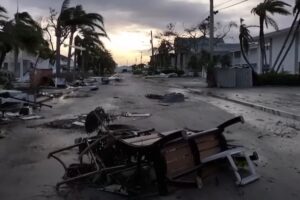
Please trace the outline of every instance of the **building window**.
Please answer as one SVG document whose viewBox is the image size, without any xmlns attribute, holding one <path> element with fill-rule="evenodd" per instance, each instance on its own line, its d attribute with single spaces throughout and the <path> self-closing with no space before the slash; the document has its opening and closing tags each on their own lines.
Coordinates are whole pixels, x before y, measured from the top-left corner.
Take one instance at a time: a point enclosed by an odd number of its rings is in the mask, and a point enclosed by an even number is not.
<svg viewBox="0 0 300 200">
<path fill-rule="evenodd" d="M 241 56 L 241 52 L 234 52 L 234 57 L 236 58 L 240 58 Z"/>
<path fill-rule="evenodd" d="M 8 70 L 8 63 L 6 61 L 3 66 L 4 71 L 5 70 Z"/>
</svg>

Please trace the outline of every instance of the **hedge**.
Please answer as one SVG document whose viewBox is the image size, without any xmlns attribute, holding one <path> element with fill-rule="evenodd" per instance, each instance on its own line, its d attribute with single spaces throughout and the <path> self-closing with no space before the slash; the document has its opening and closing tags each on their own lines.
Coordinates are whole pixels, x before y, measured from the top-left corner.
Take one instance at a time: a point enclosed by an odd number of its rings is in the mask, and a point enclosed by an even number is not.
<svg viewBox="0 0 300 200">
<path fill-rule="evenodd" d="M 256 85 L 260 86 L 267 85 L 287 86 L 300 86 L 300 75 L 295 75 L 282 73 L 276 74 L 278 73 L 266 73 L 268 74 L 264 74 L 258 75 L 256 82 Z"/>
</svg>

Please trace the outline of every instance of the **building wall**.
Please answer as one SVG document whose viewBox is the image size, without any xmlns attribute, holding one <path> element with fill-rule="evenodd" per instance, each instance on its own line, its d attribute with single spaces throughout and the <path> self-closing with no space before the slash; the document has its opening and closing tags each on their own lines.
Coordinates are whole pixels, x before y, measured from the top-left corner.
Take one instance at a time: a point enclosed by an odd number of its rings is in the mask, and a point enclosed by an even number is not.
<svg viewBox="0 0 300 200">
<path fill-rule="evenodd" d="M 286 58 L 282 64 L 281 70 L 282 70 L 291 74 L 299 74 L 300 60 L 300 44 L 299 40 L 300 34 L 299 32 L 295 41 L 294 41 L 292 46 Z M 266 40 L 266 46 L 267 64 L 269 64 L 271 68 L 275 63 L 276 59 L 283 44 L 286 36 L 285 32 L 281 34 L 276 34 L 267 36 L 265 40 Z M 256 68 L 258 73 L 262 73 L 263 71 L 261 64 L 261 60 L 260 49 L 258 45 L 256 46 L 258 47 L 252 47 L 248 53 L 247 57 L 251 64 L 252 64 L 257 67 Z M 232 65 L 235 66 L 242 66 L 246 64 L 246 63 L 243 58 L 236 58 L 232 52 Z"/>
<path fill-rule="evenodd" d="M 299 44 L 297 44 L 294 40 L 294 43 L 282 65 L 281 69 L 285 69 L 283 70 L 289 73 L 294 74 L 295 74 L 295 45 L 298 45 L 299 48 Z M 280 35 L 272 37 L 272 64 L 275 64 L 275 61 L 284 42 L 286 35 L 284 34 L 285 35 Z M 270 40 L 269 38 L 268 41 Z M 269 50 L 268 52 L 270 52 Z"/>
</svg>

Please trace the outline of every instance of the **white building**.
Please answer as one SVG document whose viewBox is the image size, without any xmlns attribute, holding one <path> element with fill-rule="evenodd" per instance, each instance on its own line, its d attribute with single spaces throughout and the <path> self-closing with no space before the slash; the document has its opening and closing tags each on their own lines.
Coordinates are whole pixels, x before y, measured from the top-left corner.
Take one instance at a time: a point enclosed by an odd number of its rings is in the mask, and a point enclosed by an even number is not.
<svg viewBox="0 0 300 200">
<path fill-rule="evenodd" d="M 3 64 L 2 69 L 5 70 L 12 72 L 15 76 L 16 79 L 21 82 L 27 81 L 29 80 L 30 72 L 34 67 L 37 61 L 37 56 L 35 56 L 24 51 L 20 50 L 18 58 L 18 63 L 17 67 L 15 67 L 14 60 L 14 53 L 13 51 L 9 52 L 6 56 Z M 54 67 L 54 66 L 50 64 L 48 60 L 39 59 L 37 64 L 37 68 L 40 69 L 50 69 Z"/>
<path fill-rule="evenodd" d="M 258 41 L 259 41 L 259 37 L 254 37 L 254 43 L 250 47 L 247 57 L 249 61 L 259 74 L 260 73 L 270 70 L 275 62 L 280 50 L 289 31 L 289 27 L 281 30 L 265 34 L 266 51 L 267 61 L 267 65 L 263 68 L 261 64 L 261 58 L 260 49 Z M 291 74 L 299 74 L 300 54 L 299 50 L 300 46 L 299 39 L 299 33 L 298 31 L 296 38 L 293 42 L 293 44 L 286 58 L 281 66 L 281 70 Z M 232 66 L 246 66 L 246 63 L 241 54 L 240 50 L 232 52 Z"/>
<path fill-rule="evenodd" d="M 181 69 L 187 72 L 191 70 L 187 67 L 191 57 L 194 53 L 199 54 L 203 51 L 209 52 L 209 38 L 202 36 L 203 37 L 195 38 L 176 38 L 174 44 L 176 50 L 175 51 L 175 58 L 174 65 L 178 68 L 176 69 Z M 239 48 L 239 44 L 235 43 L 225 43 L 224 39 L 218 38 L 214 38 L 213 45 L 214 43 L 214 55 L 217 56 L 222 56 L 230 54 L 230 53 L 238 50 Z"/>
<path fill-rule="evenodd" d="M 29 81 L 30 77 L 30 71 L 36 66 L 37 69 L 52 69 L 53 74 L 57 73 L 56 72 L 56 70 L 55 63 L 51 64 L 48 59 L 46 60 L 42 59 L 38 59 L 38 63 L 37 60 L 37 56 L 31 54 L 24 51 L 20 50 L 18 58 L 18 63 L 17 67 L 15 67 L 14 60 L 14 53 L 13 51 L 9 52 L 6 56 L 3 64 L 2 69 L 5 70 L 12 72 L 15 76 L 16 79 L 21 82 L 28 81 Z M 67 70 L 67 60 L 68 60 L 66 56 L 61 55 L 61 67 L 62 71 Z M 74 62 L 75 61 L 71 60 L 71 70 L 74 69 Z"/>
</svg>

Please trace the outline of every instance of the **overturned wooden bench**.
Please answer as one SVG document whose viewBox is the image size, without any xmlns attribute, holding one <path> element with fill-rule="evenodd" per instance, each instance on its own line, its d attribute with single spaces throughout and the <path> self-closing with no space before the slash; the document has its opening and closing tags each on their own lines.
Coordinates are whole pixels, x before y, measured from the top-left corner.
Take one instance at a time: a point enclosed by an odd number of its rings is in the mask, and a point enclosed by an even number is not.
<svg viewBox="0 0 300 200">
<path fill-rule="evenodd" d="M 201 187 L 202 183 L 202 179 L 210 169 L 206 166 L 210 163 L 220 160 L 228 160 L 229 165 L 232 169 L 236 178 L 236 185 L 245 185 L 258 179 L 259 177 L 256 173 L 255 169 L 250 156 L 245 153 L 245 149 L 241 147 L 233 147 L 228 145 L 223 133 L 226 127 L 230 126 L 237 123 L 244 123 L 244 119 L 240 116 L 227 121 L 215 128 L 203 131 L 187 130 L 189 129 L 172 131 L 161 133 L 153 133 L 149 135 L 122 140 L 120 141 L 124 145 L 124 149 L 131 149 L 131 151 L 138 152 L 142 155 L 147 155 L 153 161 L 160 194 L 167 194 L 167 183 L 184 184 L 194 185 Z M 237 162 L 243 160 L 243 168 L 245 168 L 245 163 L 248 172 L 246 176 L 241 175 Z M 197 174 L 193 182 L 183 181 L 180 179 L 193 173 Z M 256 154 L 253 154 L 252 159 L 256 159 L 258 158 Z"/>
</svg>

